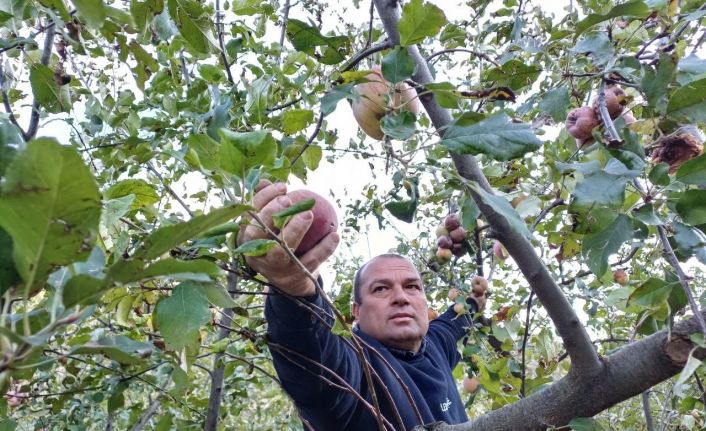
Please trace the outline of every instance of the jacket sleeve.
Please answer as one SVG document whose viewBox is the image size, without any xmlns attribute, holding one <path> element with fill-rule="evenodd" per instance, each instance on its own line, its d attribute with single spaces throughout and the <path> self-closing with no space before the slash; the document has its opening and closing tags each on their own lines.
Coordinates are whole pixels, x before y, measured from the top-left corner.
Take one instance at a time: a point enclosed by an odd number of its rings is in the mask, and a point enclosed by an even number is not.
<svg viewBox="0 0 706 431">
<path fill-rule="evenodd" d="M 450 367 L 453 369 L 461 358 L 457 348 L 457 342 L 467 334 L 469 328 L 473 325 L 472 313 L 478 312 L 478 306 L 475 300 L 470 298 L 466 301 L 469 306 L 469 312 L 458 316 L 451 306 L 442 314 L 436 319 L 430 322 L 428 336 L 429 340 L 439 347 L 444 353 L 448 359 Z"/>
<path fill-rule="evenodd" d="M 346 391 L 341 388 L 345 382 L 358 392 L 362 392 L 362 368 L 353 351 L 343 339 L 333 334 L 330 329 L 333 319 L 331 310 L 318 295 L 302 298 L 301 302 L 279 295 L 269 295 L 266 302 L 265 313 L 268 324 L 268 337 L 274 365 L 283 387 L 291 396 L 305 418 L 312 420 L 317 423 L 346 424 L 357 407 L 357 400 Z M 315 317 L 303 304 L 317 310 L 321 319 Z"/>
</svg>

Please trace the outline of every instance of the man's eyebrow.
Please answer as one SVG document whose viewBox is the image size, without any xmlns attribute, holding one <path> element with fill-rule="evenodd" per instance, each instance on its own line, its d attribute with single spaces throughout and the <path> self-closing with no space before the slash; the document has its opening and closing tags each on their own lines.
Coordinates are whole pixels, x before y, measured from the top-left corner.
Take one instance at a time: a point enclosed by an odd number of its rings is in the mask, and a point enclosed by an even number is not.
<svg viewBox="0 0 706 431">
<path fill-rule="evenodd" d="M 385 284 L 391 284 L 394 282 L 390 279 L 386 278 L 377 278 L 373 280 L 369 283 L 369 288 L 373 286 L 378 283 Z M 410 283 L 417 283 L 421 284 L 422 283 L 421 278 L 417 277 L 410 277 L 403 280 L 403 284 L 406 285 Z"/>
</svg>

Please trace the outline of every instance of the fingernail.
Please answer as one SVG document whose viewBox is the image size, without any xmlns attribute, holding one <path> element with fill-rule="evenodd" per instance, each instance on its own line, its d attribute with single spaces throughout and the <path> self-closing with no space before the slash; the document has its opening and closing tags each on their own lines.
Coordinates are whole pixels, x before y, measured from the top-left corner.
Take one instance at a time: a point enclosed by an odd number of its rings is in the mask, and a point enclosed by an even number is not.
<svg viewBox="0 0 706 431">
<path fill-rule="evenodd" d="M 277 203 L 283 206 L 289 206 L 290 204 L 290 199 L 286 196 L 281 196 L 277 198 Z"/>
<path fill-rule="evenodd" d="M 304 220 L 309 220 L 313 218 L 313 212 L 311 211 L 307 211 L 303 213 L 302 214 L 302 218 L 303 216 Z"/>
<path fill-rule="evenodd" d="M 279 192 L 282 192 L 286 190 L 286 185 L 285 183 L 277 182 L 279 183 L 275 183 L 275 190 Z"/>
</svg>

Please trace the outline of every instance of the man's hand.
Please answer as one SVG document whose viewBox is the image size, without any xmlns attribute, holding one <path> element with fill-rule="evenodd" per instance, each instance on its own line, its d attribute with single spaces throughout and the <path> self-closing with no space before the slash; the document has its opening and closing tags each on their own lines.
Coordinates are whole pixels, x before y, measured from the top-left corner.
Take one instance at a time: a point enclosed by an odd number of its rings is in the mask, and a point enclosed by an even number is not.
<svg viewBox="0 0 706 431">
<path fill-rule="evenodd" d="M 257 211 L 257 218 L 261 221 L 285 243 L 290 250 L 295 250 L 310 227 L 313 219 L 313 213 L 309 211 L 298 213 L 290 219 L 280 233 L 274 225 L 272 217 L 292 204 L 290 198 L 286 196 L 287 189 L 284 183 L 271 183 L 267 181 L 262 181 L 256 188 L 256 193 L 253 200 L 253 205 Z M 283 248 L 278 246 L 262 256 L 246 257 L 246 260 L 251 267 L 265 277 L 273 284 L 286 293 L 295 296 L 308 296 L 315 293 L 315 284 Z M 314 277 L 318 277 L 318 268 L 335 251 L 340 239 L 337 233 L 333 232 L 325 237 L 313 248 L 298 258 L 301 263 Z M 252 217 L 248 224 L 242 227 L 238 237 L 238 244 L 257 239 L 273 239 L 263 227 Z"/>
</svg>

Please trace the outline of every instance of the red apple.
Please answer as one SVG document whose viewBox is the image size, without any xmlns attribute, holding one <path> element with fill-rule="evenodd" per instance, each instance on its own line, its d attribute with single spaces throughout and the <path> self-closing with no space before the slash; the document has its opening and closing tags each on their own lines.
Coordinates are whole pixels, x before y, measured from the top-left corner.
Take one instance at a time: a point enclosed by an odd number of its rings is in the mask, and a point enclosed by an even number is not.
<svg viewBox="0 0 706 431">
<path fill-rule="evenodd" d="M 295 256 L 301 256 L 311 249 L 329 234 L 336 231 L 338 226 L 338 222 L 335 210 L 329 201 L 325 198 L 309 190 L 302 189 L 289 192 L 287 195 L 291 200 L 292 204 L 308 199 L 315 199 L 315 204 L 311 210 L 313 213 L 313 219 L 312 224 L 295 251 Z"/>
</svg>

